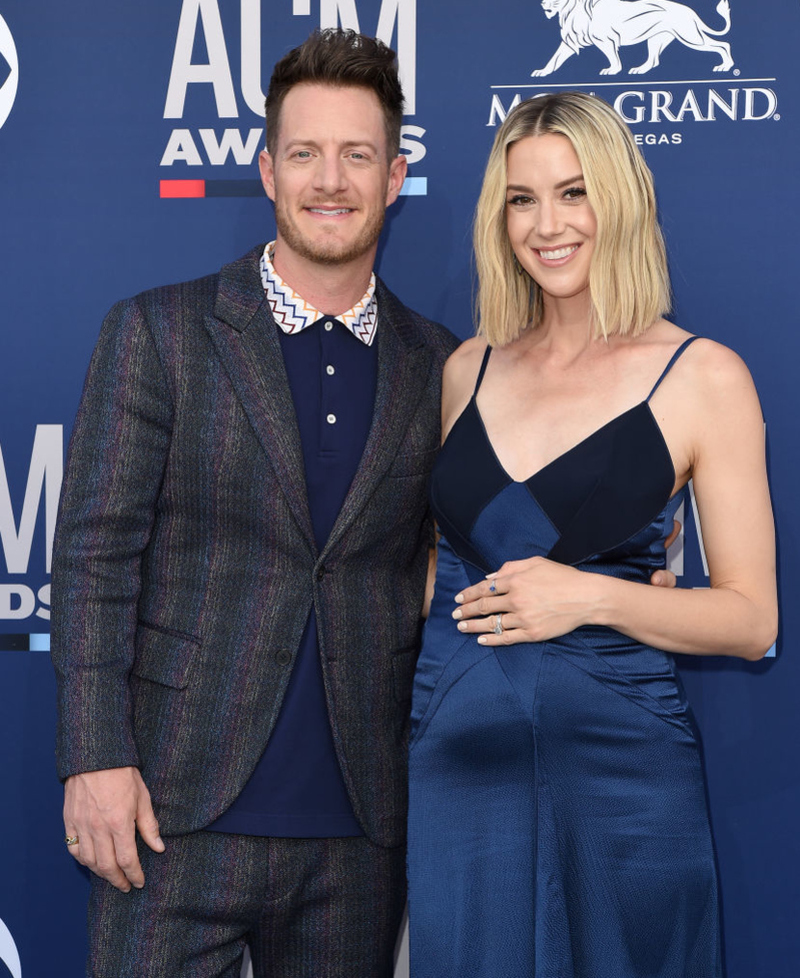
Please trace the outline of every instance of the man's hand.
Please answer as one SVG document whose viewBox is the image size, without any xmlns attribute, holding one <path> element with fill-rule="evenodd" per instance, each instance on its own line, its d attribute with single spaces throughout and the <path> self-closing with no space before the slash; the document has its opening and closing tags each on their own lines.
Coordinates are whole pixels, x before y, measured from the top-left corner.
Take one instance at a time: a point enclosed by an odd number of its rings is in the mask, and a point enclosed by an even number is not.
<svg viewBox="0 0 800 978">
<path fill-rule="evenodd" d="M 676 586 L 677 582 L 676 576 L 670 570 L 665 569 L 654 572 L 650 579 L 651 585 L 671 588 Z M 679 535 L 681 528 L 681 523 L 676 520 L 673 523 L 673 528 L 670 534 L 664 541 L 664 548 L 666 552 Z"/>
<path fill-rule="evenodd" d="M 650 579 L 650 584 L 656 586 L 671 588 L 677 587 L 677 580 L 675 574 L 667 569 L 663 569 L 653 573 Z"/>
<path fill-rule="evenodd" d="M 88 772 L 70 776 L 65 783 L 64 821 L 67 838 L 78 837 L 78 843 L 69 846 L 70 853 L 82 864 L 124 892 L 144 886 L 144 876 L 138 856 L 135 835 L 137 827 L 143 840 L 154 851 L 163 852 L 165 848 L 152 807 L 149 793 L 137 767 L 122 767 Z"/>
</svg>

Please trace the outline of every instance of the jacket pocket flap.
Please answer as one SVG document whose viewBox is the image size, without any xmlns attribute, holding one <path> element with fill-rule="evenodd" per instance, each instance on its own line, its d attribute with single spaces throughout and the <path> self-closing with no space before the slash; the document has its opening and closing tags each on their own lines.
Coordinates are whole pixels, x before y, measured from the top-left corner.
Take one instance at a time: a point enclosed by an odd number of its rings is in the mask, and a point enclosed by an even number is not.
<svg viewBox="0 0 800 978">
<path fill-rule="evenodd" d="M 178 689 L 183 689 L 188 685 L 190 668 L 200 647 L 200 641 L 189 636 L 163 630 L 148 624 L 139 623 L 137 627 L 136 640 L 136 650 L 132 673 L 136 676 Z"/>
</svg>

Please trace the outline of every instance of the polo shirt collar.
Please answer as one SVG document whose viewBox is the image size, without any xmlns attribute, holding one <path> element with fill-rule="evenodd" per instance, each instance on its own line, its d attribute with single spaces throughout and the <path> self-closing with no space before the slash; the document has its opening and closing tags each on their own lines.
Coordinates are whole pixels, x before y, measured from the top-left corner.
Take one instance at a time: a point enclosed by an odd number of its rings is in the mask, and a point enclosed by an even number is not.
<svg viewBox="0 0 800 978">
<path fill-rule="evenodd" d="M 375 294 L 376 279 L 373 271 L 366 293 L 352 309 L 335 317 L 327 316 L 308 303 L 280 278 L 275 270 L 272 261 L 275 241 L 266 245 L 260 261 L 260 270 L 262 282 L 273 317 L 281 330 L 287 334 L 295 334 L 323 318 L 335 318 L 367 346 L 371 346 L 377 329 L 377 300 Z"/>
</svg>

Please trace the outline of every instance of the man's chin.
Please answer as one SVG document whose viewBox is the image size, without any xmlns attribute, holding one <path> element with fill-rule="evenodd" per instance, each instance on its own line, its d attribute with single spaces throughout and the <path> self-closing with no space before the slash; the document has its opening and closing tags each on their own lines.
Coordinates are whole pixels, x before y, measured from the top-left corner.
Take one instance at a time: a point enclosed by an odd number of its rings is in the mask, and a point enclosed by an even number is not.
<svg viewBox="0 0 800 978">
<path fill-rule="evenodd" d="M 317 264 L 332 266 L 345 265 L 362 258 L 366 254 L 371 251 L 372 245 L 368 247 L 335 248 L 330 246 L 314 248 L 310 248 L 301 256 Z"/>
<path fill-rule="evenodd" d="M 377 242 L 377 236 L 348 243 L 333 240 L 325 241 L 310 241 L 293 237 L 288 239 L 284 236 L 285 241 L 289 248 L 301 257 L 316 264 L 331 266 L 345 265 L 362 258 L 373 250 Z"/>
<path fill-rule="evenodd" d="M 372 253 L 376 246 L 383 223 L 382 216 L 380 221 L 374 221 L 361 229 L 361 233 L 355 239 L 343 240 L 335 234 L 310 235 L 302 234 L 295 225 L 278 220 L 278 234 L 288 248 L 300 257 L 313 263 L 328 266 L 346 265 Z"/>
</svg>

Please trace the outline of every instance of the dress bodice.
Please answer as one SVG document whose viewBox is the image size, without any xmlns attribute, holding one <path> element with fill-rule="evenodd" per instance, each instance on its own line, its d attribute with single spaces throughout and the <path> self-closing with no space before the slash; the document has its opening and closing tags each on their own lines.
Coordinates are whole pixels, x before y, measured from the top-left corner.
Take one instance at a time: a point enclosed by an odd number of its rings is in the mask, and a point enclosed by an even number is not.
<svg viewBox="0 0 800 978">
<path fill-rule="evenodd" d="M 608 422 L 523 481 L 515 482 L 501 465 L 489 438 L 476 400 L 490 352 L 485 355 L 475 392 L 448 434 L 433 470 L 431 492 L 432 508 L 442 531 L 460 558 L 487 574 L 504 561 L 537 555 L 568 564 L 602 564 L 604 555 L 615 565 L 622 555 L 631 559 L 633 576 L 639 578 L 636 568 L 650 572 L 653 559 L 663 561 L 663 538 L 682 499 L 680 492 L 671 497 L 676 477 L 669 450 L 650 406 L 650 399 L 677 358 L 695 337 L 680 345 L 646 399 Z M 492 516 L 501 497 L 512 505 L 502 505 L 500 519 Z M 520 522 L 520 505 L 529 518 Z M 503 532 L 504 521 L 509 523 L 509 533 Z"/>
</svg>

